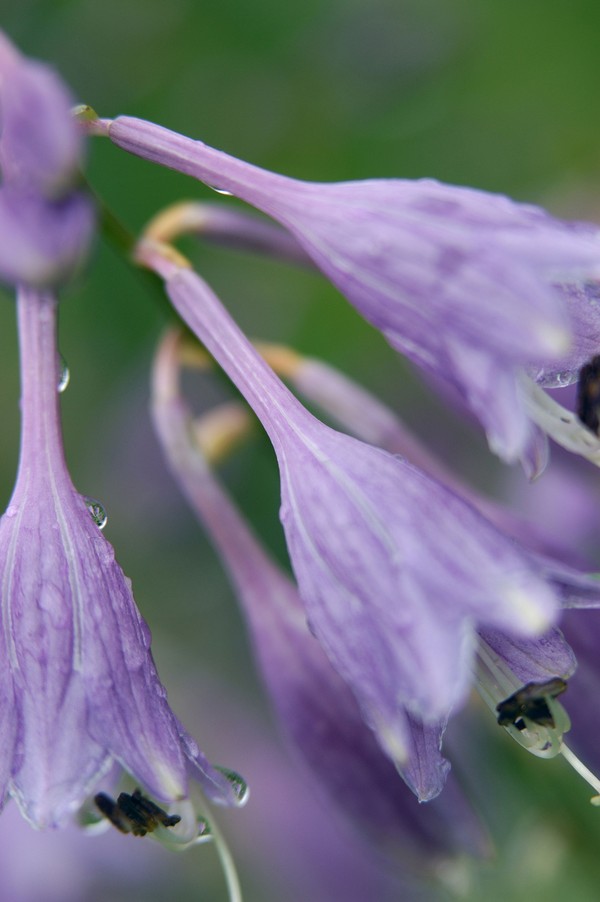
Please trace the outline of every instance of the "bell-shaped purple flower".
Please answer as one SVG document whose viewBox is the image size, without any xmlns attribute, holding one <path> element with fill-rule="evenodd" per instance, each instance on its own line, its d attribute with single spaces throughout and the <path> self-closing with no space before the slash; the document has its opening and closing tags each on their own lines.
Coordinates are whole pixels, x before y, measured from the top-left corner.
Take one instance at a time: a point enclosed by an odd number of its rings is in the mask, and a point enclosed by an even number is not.
<svg viewBox="0 0 600 902">
<path fill-rule="evenodd" d="M 600 791 L 600 782 L 589 768 L 600 769 L 593 713 L 597 706 L 599 678 L 595 649 L 600 625 L 598 610 L 564 612 L 561 623 L 566 636 L 556 627 L 536 639 L 515 638 L 497 630 L 479 629 L 476 652 L 475 685 L 497 719 L 499 705 L 503 712 L 502 723 L 514 740 L 538 757 L 551 757 L 561 754 L 596 791 Z M 573 483 L 573 473 L 550 471 L 533 492 L 551 496 L 544 506 L 546 533 L 537 525 L 484 498 L 462 483 L 414 436 L 392 410 L 351 379 L 322 361 L 306 358 L 288 348 L 261 343 L 256 347 L 301 393 L 356 436 L 400 454 L 461 494 L 502 530 L 524 544 L 547 571 L 567 606 L 598 607 L 600 596 L 598 580 L 582 575 L 581 546 L 596 520 L 596 509 L 588 491 Z M 569 690 L 565 706 L 567 714 L 552 692 L 564 689 L 568 680 Z M 421 764 L 436 768 L 429 747 L 420 753 Z M 526 701 L 521 709 L 506 702 L 516 695 Z M 568 747 L 562 738 L 572 723 Z M 506 712 L 517 712 L 517 727 Z M 564 532 L 565 509 L 571 528 Z M 586 765 L 574 753 L 582 752 Z M 563 546 L 566 535 L 572 548 Z M 521 718 L 522 711 L 529 712 L 530 717 Z"/>
<path fill-rule="evenodd" d="M 21 56 L 0 31 L 0 169 L 2 176 L 0 191 L 0 278 L 9 283 L 44 288 L 67 280 L 85 259 L 94 232 L 94 209 L 89 197 L 77 188 L 83 136 L 71 113 L 72 99 L 66 87 L 51 69 Z"/>
<path fill-rule="evenodd" d="M 247 420 L 247 414 L 236 405 L 217 410 L 195 424 L 178 390 L 178 335 L 166 336 L 156 360 L 153 397 L 153 414 L 157 432 L 175 478 L 212 539 L 236 589 L 249 628 L 261 673 L 291 748 L 324 791 L 364 835 L 389 854 L 420 868 L 433 869 L 440 858 L 465 851 L 480 854 L 487 850 L 485 834 L 454 780 L 450 778 L 440 799 L 420 807 L 363 720 L 354 695 L 333 668 L 307 627 L 302 603 L 291 579 L 270 559 L 212 473 L 200 443 L 221 447 Z M 411 789 L 423 799 L 440 790 L 449 766 L 440 756 L 439 736 L 415 723 L 412 737 L 414 753 L 411 765 L 402 772 Z"/>
<path fill-rule="evenodd" d="M 597 226 L 557 221 L 540 208 L 515 203 L 506 197 L 428 180 L 387 179 L 328 184 L 301 182 L 263 170 L 153 124 L 127 117 L 100 124 L 113 142 L 128 151 L 193 176 L 226 193 L 232 193 L 278 220 L 294 235 L 303 249 L 367 320 L 383 332 L 390 343 L 451 390 L 482 422 L 492 448 L 507 461 L 522 457 L 533 474 L 543 465 L 536 428 L 532 425 L 520 375 L 523 371 L 542 372 L 559 359 L 564 370 L 580 356 L 565 300 L 557 283 L 572 283 L 600 275 L 600 233 Z M 600 318 L 596 309 L 583 309 L 587 331 L 600 335 Z M 600 443 L 594 446 L 600 460 Z"/>
<path fill-rule="evenodd" d="M 4 185 L 0 193 L 0 279 L 12 285 L 23 283 L 38 288 L 64 282 L 75 273 L 85 258 L 94 233 L 94 213 L 89 198 L 81 192 L 74 192 L 60 200 L 48 202 L 33 194 L 23 193 Z"/>
<path fill-rule="evenodd" d="M 18 301 L 22 383 L 22 440 L 18 475 L 12 498 L 0 522 L 0 596 L 2 615 L 0 638 L 0 803 L 9 795 L 15 798 L 24 816 L 36 827 L 57 825 L 82 801 L 115 760 L 155 797 L 166 802 L 188 797 L 188 777 L 196 777 L 209 797 L 220 803 L 235 803 L 236 795 L 228 779 L 208 763 L 171 711 L 150 653 L 150 634 L 135 605 L 130 583 L 116 562 L 113 549 L 101 533 L 71 481 L 65 465 L 60 428 L 57 390 L 56 301 L 51 295 L 21 289 Z"/>
<path fill-rule="evenodd" d="M 442 720 L 467 694 L 475 644 L 475 626 L 499 628 L 512 635 L 531 636 L 542 633 L 557 615 L 561 595 L 547 577 L 547 570 L 457 495 L 401 459 L 328 428 L 307 412 L 268 368 L 223 309 L 217 298 L 196 274 L 148 243 L 139 247 L 138 259 L 161 274 L 173 305 L 250 402 L 272 440 L 282 474 L 282 519 L 295 575 L 314 632 L 337 671 L 353 689 L 368 723 L 376 732 L 382 746 L 394 760 L 406 761 L 408 741 L 407 713 L 428 724 Z"/>
<path fill-rule="evenodd" d="M 83 150 L 83 135 L 71 113 L 74 100 L 65 84 L 50 67 L 23 57 L 0 30 L 0 167 L 4 184 L 8 183 L 51 199 L 63 196 L 77 178 Z"/>
</svg>

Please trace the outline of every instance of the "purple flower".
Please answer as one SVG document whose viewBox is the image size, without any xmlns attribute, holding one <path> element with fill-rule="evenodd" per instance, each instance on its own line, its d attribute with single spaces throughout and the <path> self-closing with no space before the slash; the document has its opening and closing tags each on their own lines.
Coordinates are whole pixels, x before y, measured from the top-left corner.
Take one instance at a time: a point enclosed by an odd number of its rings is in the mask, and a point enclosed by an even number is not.
<svg viewBox="0 0 600 902">
<path fill-rule="evenodd" d="M 465 700 L 475 646 L 475 626 L 501 629 L 512 635 L 528 637 L 543 632 L 556 616 L 562 594 L 598 593 L 598 584 L 582 577 L 571 586 L 566 578 L 556 589 L 550 582 L 551 572 L 500 532 L 463 499 L 401 459 L 328 428 L 309 414 L 267 367 L 223 309 L 216 297 L 195 273 L 166 257 L 155 246 L 146 244 L 139 247 L 138 259 L 161 274 L 173 305 L 250 402 L 272 440 L 281 470 L 283 524 L 299 589 L 312 629 L 337 671 L 353 689 L 366 720 L 376 732 L 381 745 L 391 758 L 405 764 L 410 748 L 409 715 L 429 725 L 442 722 L 452 708 Z"/>
<path fill-rule="evenodd" d="M 384 851 L 415 867 L 433 869 L 440 858 L 463 851 L 480 854 L 486 850 L 485 834 L 452 778 L 440 799 L 421 807 L 401 780 L 393 763 L 381 750 L 371 730 L 366 726 L 351 690 L 337 674 L 307 627 L 302 603 L 290 578 L 268 557 L 212 473 L 199 443 L 222 447 L 248 419 L 238 406 L 225 406 L 195 424 L 178 390 L 178 336 L 170 333 L 162 344 L 155 366 L 153 412 L 155 425 L 173 474 L 210 535 L 235 586 L 247 621 L 263 678 L 291 747 L 317 782 L 360 832 Z M 440 754 L 439 733 L 416 723 L 412 726 L 413 761 L 402 773 L 412 790 L 424 799 L 433 787 L 439 792 L 449 767 Z"/>
<path fill-rule="evenodd" d="M 153 408 L 155 424 L 174 476 L 211 536 L 236 587 L 247 620 L 263 678 L 292 748 L 354 825 L 380 847 L 400 855 L 400 859 L 433 870 L 440 855 L 460 849 L 482 853 L 484 837 L 451 777 L 437 802 L 416 808 L 365 724 L 348 686 L 339 678 L 306 627 L 296 587 L 267 556 L 210 471 L 206 460 L 219 459 L 249 427 L 249 417 L 238 404 L 223 405 L 194 422 L 178 390 L 178 337 L 171 333 L 164 341 L 155 365 Z M 546 758 L 562 754 L 597 791 L 599 782 L 562 741 L 570 720 L 553 693 L 562 689 L 580 666 L 572 683 L 567 706 L 581 728 L 581 710 L 591 711 L 598 678 L 585 677 L 594 663 L 586 648 L 579 662 L 557 628 L 536 639 L 518 639 L 496 630 L 480 629 L 477 636 L 475 684 L 497 720 L 501 708 L 503 726 L 517 742 L 535 755 Z M 442 790 L 450 765 L 439 753 L 444 723 L 428 729 L 411 717 L 411 751 L 409 764 L 398 769 L 420 801 L 428 801 Z M 351 423 L 350 402 L 367 393 L 316 361 L 303 361 L 285 349 L 268 347 L 268 356 L 277 358 L 293 381 L 311 388 L 318 371 L 322 379 L 313 385 L 321 398 L 334 398 L 339 411 L 340 393 L 345 395 L 343 406 Z M 377 430 L 377 419 L 387 434 L 399 435 L 381 405 L 367 428 Z M 472 741 L 463 728 L 454 734 L 450 752 L 462 757 L 465 743 Z M 519 709 L 510 701 L 515 693 L 531 703 Z M 451 810 L 456 836 L 449 837 L 447 816 Z M 586 631 L 588 614 L 577 613 L 575 619 Z M 595 634 L 593 628 L 585 644 L 592 647 Z M 594 765 L 597 755 L 588 752 L 585 758 Z M 580 747 L 580 728 L 572 739 Z"/>
<path fill-rule="evenodd" d="M 0 166 L 4 183 L 41 195 L 49 199 L 60 198 L 69 190 L 78 174 L 83 148 L 83 136 L 71 113 L 74 101 L 69 91 L 57 74 L 49 66 L 24 58 L 0 31 Z"/>
<path fill-rule="evenodd" d="M 590 490 L 578 482 L 572 458 L 566 458 L 562 471 L 553 469 L 524 496 L 521 485 L 520 501 L 542 507 L 544 531 L 539 526 L 484 498 L 459 482 L 408 430 L 395 414 L 363 388 L 329 365 L 278 347 L 258 346 L 266 357 L 274 359 L 294 386 L 327 413 L 357 436 L 404 456 L 467 498 L 493 522 L 531 551 L 548 571 L 567 604 L 575 602 L 579 608 L 598 605 L 598 584 L 593 578 L 581 577 L 581 550 L 596 521 L 596 505 Z M 508 724 L 507 728 L 512 737 L 535 755 L 547 758 L 561 753 L 598 792 L 600 783 L 564 743 L 563 736 L 572 721 L 569 743 L 597 772 L 600 768 L 596 730 L 590 726 L 591 714 L 597 706 L 600 684 L 596 652 L 600 623 L 598 610 L 564 611 L 561 625 L 565 634 L 555 628 L 537 639 L 516 639 L 496 630 L 479 629 L 476 656 L 476 687 L 497 718 L 497 705 L 532 683 L 538 686 L 552 683 L 557 677 L 570 683 L 567 701 L 568 717 L 555 698 L 548 701 L 557 720 L 554 727 L 529 719 L 525 725 Z M 569 526 L 565 532 L 565 515 Z"/>
<path fill-rule="evenodd" d="M 100 532 L 83 499 L 73 487 L 64 461 L 57 394 L 56 302 L 52 295 L 21 289 L 18 302 L 22 384 L 22 436 L 18 477 L 10 503 L 0 522 L 0 556 L 2 621 L 0 665 L 0 738 L 0 802 L 13 795 L 25 817 L 36 827 L 59 825 L 68 813 L 80 805 L 114 760 L 159 800 L 173 801 L 187 797 L 189 776 L 196 778 L 213 801 L 230 804 L 237 800 L 229 780 L 209 764 L 170 710 L 150 653 L 150 634 L 135 605 L 129 582 L 115 560 L 113 549 Z"/>
<path fill-rule="evenodd" d="M 73 193 L 60 200 L 48 202 L 34 194 L 23 193 L 4 185 L 0 191 L 0 279 L 13 285 L 22 283 L 40 288 L 64 282 L 76 272 L 85 258 L 94 232 L 94 213 L 89 198 L 80 192 Z"/>
<path fill-rule="evenodd" d="M 581 331 L 600 335 L 600 315 L 591 305 L 579 304 L 574 318 L 558 283 L 572 284 L 600 273 L 600 232 L 595 225 L 559 222 L 537 207 L 515 203 L 506 197 L 426 180 L 414 181 L 390 179 L 328 184 L 301 182 L 256 168 L 193 140 L 142 120 L 121 117 L 101 125 L 113 142 L 128 151 L 193 176 L 226 193 L 233 193 L 276 219 L 292 233 L 309 256 L 372 324 L 382 331 L 391 344 L 448 387 L 482 422 L 492 448 L 507 461 L 522 457 L 533 476 L 543 463 L 538 432 L 529 419 L 540 398 L 531 398 L 531 379 L 522 379 L 525 371 L 544 374 L 558 360 L 563 370 L 574 371 L 581 356 L 578 341 Z M 600 442 L 594 439 L 592 451 L 600 461 Z M 545 418 L 544 425 L 560 430 L 560 425 Z"/>
<path fill-rule="evenodd" d="M 60 283 L 72 276 L 87 254 L 94 231 L 94 209 L 89 197 L 76 188 L 82 148 L 82 135 L 71 113 L 72 99 L 67 89 L 51 69 L 22 57 L 0 31 L 0 169 L 3 174 L 0 191 L 0 278 L 11 284 L 21 284 L 42 288 Z"/>
</svg>

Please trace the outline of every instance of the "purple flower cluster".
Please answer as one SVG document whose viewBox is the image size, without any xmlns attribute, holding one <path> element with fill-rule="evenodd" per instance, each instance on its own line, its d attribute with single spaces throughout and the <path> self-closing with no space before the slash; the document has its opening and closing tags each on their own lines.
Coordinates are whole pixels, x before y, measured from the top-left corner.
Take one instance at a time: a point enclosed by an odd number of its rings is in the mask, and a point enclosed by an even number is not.
<svg viewBox="0 0 600 902">
<path fill-rule="evenodd" d="M 520 683 L 524 660 L 533 657 L 537 677 L 558 666 L 565 677 L 571 674 L 574 661 L 557 633 L 545 634 L 563 606 L 597 606 L 600 602 L 599 582 L 537 551 L 517 544 L 463 497 L 402 459 L 329 428 L 309 414 L 262 360 L 200 277 L 150 243 L 140 244 L 138 258 L 162 276 L 173 305 L 249 401 L 272 440 L 281 473 L 282 519 L 292 564 L 311 629 L 334 668 L 354 694 L 366 723 L 420 800 L 435 798 L 442 789 L 448 768 L 439 752 L 449 714 L 465 701 L 476 659 L 481 656 L 478 635 L 517 677 L 516 689 Z"/>
<path fill-rule="evenodd" d="M 589 635 L 581 626 L 600 604 L 600 581 L 545 535 L 465 487 L 375 399 L 324 364 L 298 358 L 285 374 L 294 387 L 340 427 L 332 429 L 307 409 L 244 335 L 208 285 L 167 241 L 186 230 L 319 269 L 382 335 L 482 424 L 491 448 L 506 461 L 520 460 L 530 478 L 541 473 L 547 461 L 547 436 L 600 465 L 599 436 L 544 390 L 571 384 L 600 344 L 600 230 L 592 224 L 559 222 L 541 209 L 484 192 L 422 180 L 385 179 L 333 184 L 307 183 L 270 173 L 146 121 L 122 117 L 88 122 L 87 129 L 130 152 L 193 176 L 222 192 L 234 194 L 277 221 L 276 225 L 232 211 L 183 204 L 156 218 L 136 246 L 135 261 L 160 277 L 173 308 L 233 382 L 261 422 L 274 448 L 281 477 L 281 518 L 294 579 L 272 561 L 217 481 L 179 390 L 180 346 L 171 335 L 160 348 L 154 379 L 154 420 L 172 471 L 212 537 L 237 590 L 264 681 L 290 744 L 318 785 L 380 850 L 428 869 L 464 851 L 485 855 L 488 838 L 450 771 L 444 737 L 449 720 L 466 704 L 473 685 L 519 743 L 541 758 L 563 753 L 598 791 L 600 786 L 562 741 L 570 721 L 557 699 L 579 664 L 559 628 L 564 609 L 590 608 L 566 616 L 585 674 L 594 670 Z M 22 389 L 21 449 L 16 486 L 0 525 L 0 806 L 11 795 L 35 827 L 61 825 L 116 764 L 163 804 L 187 802 L 193 777 L 212 802 L 235 805 L 246 795 L 241 777 L 211 766 L 170 709 L 151 656 L 149 632 L 112 550 L 70 478 L 64 458 L 57 387 L 56 287 L 73 275 L 88 251 L 94 224 L 93 208 L 80 183 L 83 126 L 73 120 L 69 92 L 51 69 L 24 59 L 0 32 L 0 278 L 17 287 Z M 115 803 L 101 795 L 101 809 L 118 827 L 157 812 L 170 831 L 179 821 L 137 793 Z M 194 814 L 181 839 L 199 839 Z M 232 898 L 238 898 L 227 855 L 223 853 Z M 123 814 L 130 800 L 147 807 Z M 586 706 L 597 683 L 589 676 Z"/>
</svg>

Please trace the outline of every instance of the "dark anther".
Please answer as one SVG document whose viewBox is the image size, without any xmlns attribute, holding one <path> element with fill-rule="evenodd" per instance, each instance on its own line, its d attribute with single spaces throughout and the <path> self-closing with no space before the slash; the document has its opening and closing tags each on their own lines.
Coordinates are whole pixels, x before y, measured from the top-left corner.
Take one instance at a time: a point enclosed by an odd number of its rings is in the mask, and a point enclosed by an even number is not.
<svg viewBox="0 0 600 902">
<path fill-rule="evenodd" d="M 577 415 L 580 421 L 596 435 L 600 435 L 600 355 L 594 357 L 581 368 L 579 375 L 576 408 Z"/>
<path fill-rule="evenodd" d="M 565 680 L 556 677 L 544 683 L 538 683 L 530 682 L 495 707 L 498 714 L 498 724 L 502 726 L 514 725 L 519 730 L 524 730 L 526 725 L 522 718 L 525 718 L 539 725 L 554 728 L 555 722 L 548 704 L 548 698 L 555 698 L 566 690 L 567 684 Z"/>
<path fill-rule="evenodd" d="M 175 826 L 182 819 L 177 815 L 169 815 L 162 809 L 150 800 L 144 797 L 138 788 L 131 794 L 121 792 L 116 802 L 109 796 L 103 793 L 97 794 L 94 798 L 94 802 L 102 814 L 119 830 L 124 833 L 131 833 L 136 836 L 143 836 L 153 831 L 160 825 L 167 827 Z"/>
</svg>

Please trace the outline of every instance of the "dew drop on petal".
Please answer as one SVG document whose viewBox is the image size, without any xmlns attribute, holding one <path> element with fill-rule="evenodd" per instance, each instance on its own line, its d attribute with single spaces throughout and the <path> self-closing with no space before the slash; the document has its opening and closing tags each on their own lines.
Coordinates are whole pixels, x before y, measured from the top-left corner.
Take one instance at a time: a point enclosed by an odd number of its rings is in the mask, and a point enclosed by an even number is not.
<svg viewBox="0 0 600 902">
<path fill-rule="evenodd" d="M 231 192 L 213 185 L 208 185 L 209 188 L 219 194 L 225 196 L 233 196 Z"/>
<path fill-rule="evenodd" d="M 140 623 L 140 633 L 142 641 L 143 647 L 150 650 L 152 640 L 152 636 L 151 631 L 149 627 L 143 619 Z M 165 698 L 166 696 L 166 689 L 165 692 Z"/>
<path fill-rule="evenodd" d="M 533 380 L 547 389 L 559 389 L 568 387 L 578 381 L 578 370 L 569 370 L 557 372 L 548 372 L 548 368 L 541 368 L 534 372 L 530 371 L 530 375 Z"/>
<path fill-rule="evenodd" d="M 65 391 L 70 381 L 70 371 L 65 359 L 61 353 L 59 356 L 59 374 L 57 386 L 58 393 L 61 393 Z"/>
<path fill-rule="evenodd" d="M 242 805 L 247 801 L 249 794 L 249 788 L 247 783 L 241 775 L 234 771 L 224 767 L 216 766 L 214 768 L 224 775 L 231 785 L 239 804 Z"/>
<path fill-rule="evenodd" d="M 84 499 L 86 506 L 92 518 L 100 530 L 105 527 L 108 518 L 104 506 L 97 500 L 86 496 Z"/>
<path fill-rule="evenodd" d="M 566 372 L 561 372 L 556 375 L 556 387 L 562 388 L 567 387 L 574 383 L 577 379 L 577 373 L 570 371 L 564 371 Z"/>
</svg>

